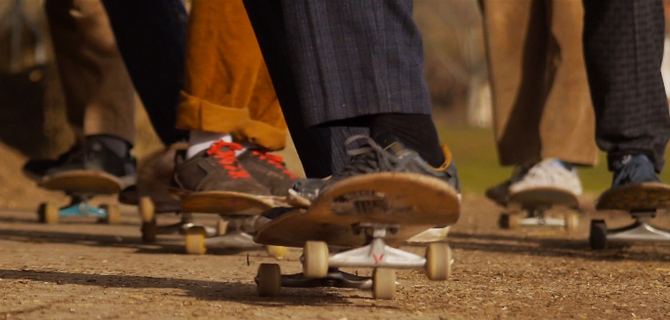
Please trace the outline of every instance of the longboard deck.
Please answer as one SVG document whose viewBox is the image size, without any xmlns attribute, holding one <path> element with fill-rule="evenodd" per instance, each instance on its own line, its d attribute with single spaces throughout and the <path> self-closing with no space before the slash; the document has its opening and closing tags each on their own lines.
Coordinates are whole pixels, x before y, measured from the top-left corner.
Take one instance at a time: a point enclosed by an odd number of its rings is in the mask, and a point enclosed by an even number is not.
<svg viewBox="0 0 670 320">
<path fill-rule="evenodd" d="M 579 208 L 579 199 L 572 193 L 563 189 L 547 187 L 542 187 L 540 188 L 535 188 L 526 190 L 511 194 L 508 201 L 508 206 L 513 205 L 520 205 L 526 208 L 549 207 L 556 205 L 561 205 L 573 208 Z"/>
<path fill-rule="evenodd" d="M 255 237 L 256 242 L 264 244 L 297 247 L 302 247 L 307 240 L 324 241 L 333 246 L 353 247 L 364 245 L 367 240 L 364 233 L 355 234 L 352 226 L 363 223 L 379 223 L 399 226 L 397 233 L 388 235 L 385 239 L 389 245 L 399 245 L 413 236 L 433 227 L 452 225 L 458 220 L 460 209 L 460 202 L 456 191 L 444 182 L 434 178 L 416 174 L 384 172 L 351 177 L 332 185 L 314 200 L 308 209 L 297 209 L 279 216 L 260 228 Z"/>
<path fill-rule="evenodd" d="M 187 195 L 181 201 L 181 212 L 198 213 L 213 213 L 225 215 L 257 215 L 275 207 L 273 203 L 260 197 L 243 193 L 222 191 L 208 191 L 204 192 L 194 192 Z"/>
<path fill-rule="evenodd" d="M 670 185 L 659 183 L 643 183 L 627 185 L 605 191 L 599 198 L 596 205 L 596 210 L 612 210 L 635 211 L 654 211 L 659 208 L 663 208 L 670 207 Z"/>
<path fill-rule="evenodd" d="M 102 195 L 119 193 L 122 188 L 122 184 L 118 178 L 110 174 L 103 172 L 91 170 L 73 170 L 56 174 L 52 176 L 46 177 L 40 182 L 40 186 L 46 189 L 61 191 L 72 194 L 79 194 Z"/>
</svg>

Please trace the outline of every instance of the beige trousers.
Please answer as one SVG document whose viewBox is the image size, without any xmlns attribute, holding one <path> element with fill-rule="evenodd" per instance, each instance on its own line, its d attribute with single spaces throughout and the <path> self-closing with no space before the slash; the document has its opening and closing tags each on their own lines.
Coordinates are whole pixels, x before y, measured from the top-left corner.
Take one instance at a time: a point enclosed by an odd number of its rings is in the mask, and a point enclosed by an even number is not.
<svg viewBox="0 0 670 320">
<path fill-rule="evenodd" d="M 583 10 L 581 0 L 481 0 L 486 44 L 493 101 L 494 131 L 501 165 L 526 165 L 548 158 L 558 158 L 564 161 L 584 165 L 595 165 L 597 157 L 595 141 L 594 117 L 585 70 L 582 46 Z"/>
<path fill-rule="evenodd" d="M 47 0 L 45 4 L 58 69 L 66 100 L 68 118 L 79 139 L 84 136 L 102 134 L 116 136 L 134 145 L 135 137 L 135 104 L 134 89 L 119 52 L 107 17 L 100 0 Z"/>
</svg>

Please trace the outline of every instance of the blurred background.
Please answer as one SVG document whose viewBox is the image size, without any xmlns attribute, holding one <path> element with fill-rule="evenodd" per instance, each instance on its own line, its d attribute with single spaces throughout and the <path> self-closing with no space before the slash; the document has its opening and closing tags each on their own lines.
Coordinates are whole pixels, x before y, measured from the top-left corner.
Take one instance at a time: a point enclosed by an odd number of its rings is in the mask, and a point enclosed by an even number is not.
<svg viewBox="0 0 670 320">
<path fill-rule="evenodd" d="M 424 36 L 425 56 L 425 72 L 434 108 L 434 119 L 438 126 L 442 140 L 451 147 L 461 174 L 465 192 L 482 194 L 485 188 L 509 177 L 511 169 L 498 166 L 491 125 L 491 102 L 483 40 L 481 14 L 476 0 L 415 0 L 415 18 Z M 43 0 L 22 0 L 26 21 L 13 26 L 10 14 L 14 0 L 0 0 L 0 154 L 0 206 L 16 206 L 17 196 L 30 195 L 35 186 L 21 176 L 20 169 L 24 162 L 30 157 L 54 157 L 68 149 L 73 140 L 73 135 L 67 124 L 64 110 L 65 104 L 56 72 L 43 11 Z M 134 152 L 139 159 L 162 146 L 156 137 L 143 109 L 137 110 L 138 142 Z M 580 171 L 586 193 L 599 193 L 610 185 L 610 178 L 601 158 L 601 166 Z M 670 80 L 670 59 L 664 59 L 663 74 Z M 19 41 L 21 50 L 17 55 L 11 53 L 11 41 Z M 285 153 L 294 168 L 299 165 L 289 149 Z M 670 181 L 666 172 L 663 176 L 665 182 Z M 670 0 L 665 0 L 667 14 Z M 666 48 L 670 42 L 666 37 Z"/>
</svg>

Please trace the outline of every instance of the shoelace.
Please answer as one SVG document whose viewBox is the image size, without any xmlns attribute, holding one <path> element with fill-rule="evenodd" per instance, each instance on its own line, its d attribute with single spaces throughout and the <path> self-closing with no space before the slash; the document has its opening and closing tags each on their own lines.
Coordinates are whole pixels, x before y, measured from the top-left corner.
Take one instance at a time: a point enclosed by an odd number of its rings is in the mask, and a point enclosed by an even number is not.
<svg viewBox="0 0 670 320">
<path fill-rule="evenodd" d="M 390 152 L 386 151 L 370 137 L 362 135 L 358 135 L 348 138 L 345 142 L 346 153 L 352 157 L 350 163 L 344 168 L 341 174 L 343 176 L 350 176 L 361 173 L 371 173 L 385 171 L 394 171 L 400 167 L 401 160 Z M 348 149 L 351 145 L 360 140 L 358 149 Z"/>
<path fill-rule="evenodd" d="M 244 178 L 250 178 L 249 173 L 238 164 L 236 160 L 235 151 L 243 149 L 241 145 L 236 143 L 229 143 L 222 140 L 212 144 L 207 151 L 208 154 L 219 160 L 218 163 L 222 165 L 222 166 L 233 179 Z"/>
<path fill-rule="evenodd" d="M 267 153 L 267 150 L 263 149 L 257 149 L 252 152 L 252 154 L 269 163 L 273 165 L 277 168 L 282 170 L 284 174 L 288 175 L 292 179 L 297 179 L 298 177 L 297 175 L 290 171 L 286 168 L 282 157 L 274 154 Z"/>
</svg>

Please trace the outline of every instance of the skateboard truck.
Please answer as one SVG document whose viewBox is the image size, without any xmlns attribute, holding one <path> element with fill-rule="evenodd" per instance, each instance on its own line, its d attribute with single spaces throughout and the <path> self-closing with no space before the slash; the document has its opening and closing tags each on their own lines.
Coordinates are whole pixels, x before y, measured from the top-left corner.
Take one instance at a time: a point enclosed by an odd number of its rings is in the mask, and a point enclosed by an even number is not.
<svg viewBox="0 0 670 320">
<path fill-rule="evenodd" d="M 40 222 L 51 224 L 56 224 L 61 217 L 97 217 L 101 221 L 111 224 L 118 224 L 120 221 L 120 213 L 118 205 L 102 205 L 98 208 L 91 206 L 88 202 L 94 195 L 74 194 L 68 194 L 71 196 L 71 200 L 70 204 L 60 208 L 48 203 L 42 203 L 38 210 L 38 214 Z"/>
<path fill-rule="evenodd" d="M 288 275 L 281 275 L 281 287 L 303 288 L 326 287 L 346 288 L 365 289 L 371 289 L 373 284 L 372 277 L 362 277 L 349 273 L 343 272 L 336 268 L 329 268 L 326 276 L 322 278 L 306 278 L 303 273 L 300 273 Z M 254 279 L 257 284 L 259 283 L 259 275 Z"/>
<path fill-rule="evenodd" d="M 150 197 L 144 196 L 139 199 L 139 209 L 142 221 L 141 231 L 142 233 L 142 240 L 146 242 L 156 242 L 156 236 L 160 234 L 185 234 L 188 228 L 194 226 L 192 214 L 188 213 L 182 213 L 180 221 L 177 223 L 166 225 L 158 225 L 156 215 L 164 213 L 171 213 L 180 214 L 180 207 L 178 202 L 171 202 L 169 201 L 154 203 Z"/>
<path fill-rule="evenodd" d="M 649 223 L 656 216 L 656 211 L 632 211 L 631 216 L 635 219 L 634 223 L 628 226 L 620 228 L 608 230 L 604 220 L 592 220 L 591 222 L 589 242 L 592 250 L 601 250 L 606 249 L 609 242 L 616 243 L 643 242 L 655 242 L 670 241 L 670 230 L 654 227 Z"/>
<path fill-rule="evenodd" d="M 542 206 L 524 207 L 519 205 L 517 206 L 510 206 L 513 208 L 507 212 L 500 215 L 499 222 L 499 226 L 504 229 L 515 229 L 521 227 L 533 227 L 537 226 L 558 227 L 562 227 L 569 231 L 575 229 L 578 223 L 578 217 L 575 213 L 565 215 L 563 219 L 553 218 L 546 215 L 546 211 L 552 206 Z M 523 219 L 522 214 L 527 211 L 527 216 Z"/>
<path fill-rule="evenodd" d="M 392 234 L 397 232 L 399 225 L 385 224 L 381 224 L 361 223 L 353 226 L 354 230 L 359 229 L 362 231 L 371 231 L 371 233 L 368 245 L 351 250 L 343 252 L 330 256 L 328 260 L 328 266 L 337 268 L 344 267 L 373 267 L 371 268 L 383 267 L 401 269 L 406 269 L 423 268 L 426 263 L 426 258 L 421 256 L 388 246 L 384 240 L 388 232 Z"/>
<path fill-rule="evenodd" d="M 329 256 L 327 243 L 322 241 L 307 241 L 304 248 L 302 261 L 303 267 L 302 280 L 290 283 L 320 284 L 332 282 L 333 271 L 342 267 L 369 267 L 374 269 L 371 288 L 373 292 L 373 296 L 378 299 L 392 299 L 396 290 L 396 275 L 392 269 L 425 269 L 428 278 L 432 280 L 445 280 L 450 276 L 452 260 L 450 247 L 445 243 L 432 243 L 428 246 L 425 257 L 397 249 L 387 245 L 384 239 L 390 234 L 395 233 L 401 226 L 397 224 L 371 223 L 360 223 L 352 226 L 352 232 L 357 233 L 365 232 L 368 239 L 368 245 Z M 279 265 L 275 264 L 261 264 L 257 275 L 258 292 L 260 296 L 276 296 L 288 278 L 281 276 Z M 310 283 L 309 279 L 316 280 Z"/>
<path fill-rule="evenodd" d="M 185 231 L 186 237 L 186 252 L 189 254 L 204 254 L 207 247 L 234 248 L 259 248 L 263 245 L 253 242 L 253 236 L 244 231 L 245 220 L 251 217 L 247 215 L 240 216 L 226 216 L 226 220 L 221 219 L 218 221 L 217 228 L 209 228 L 201 226 L 192 225 L 187 227 Z"/>
</svg>

